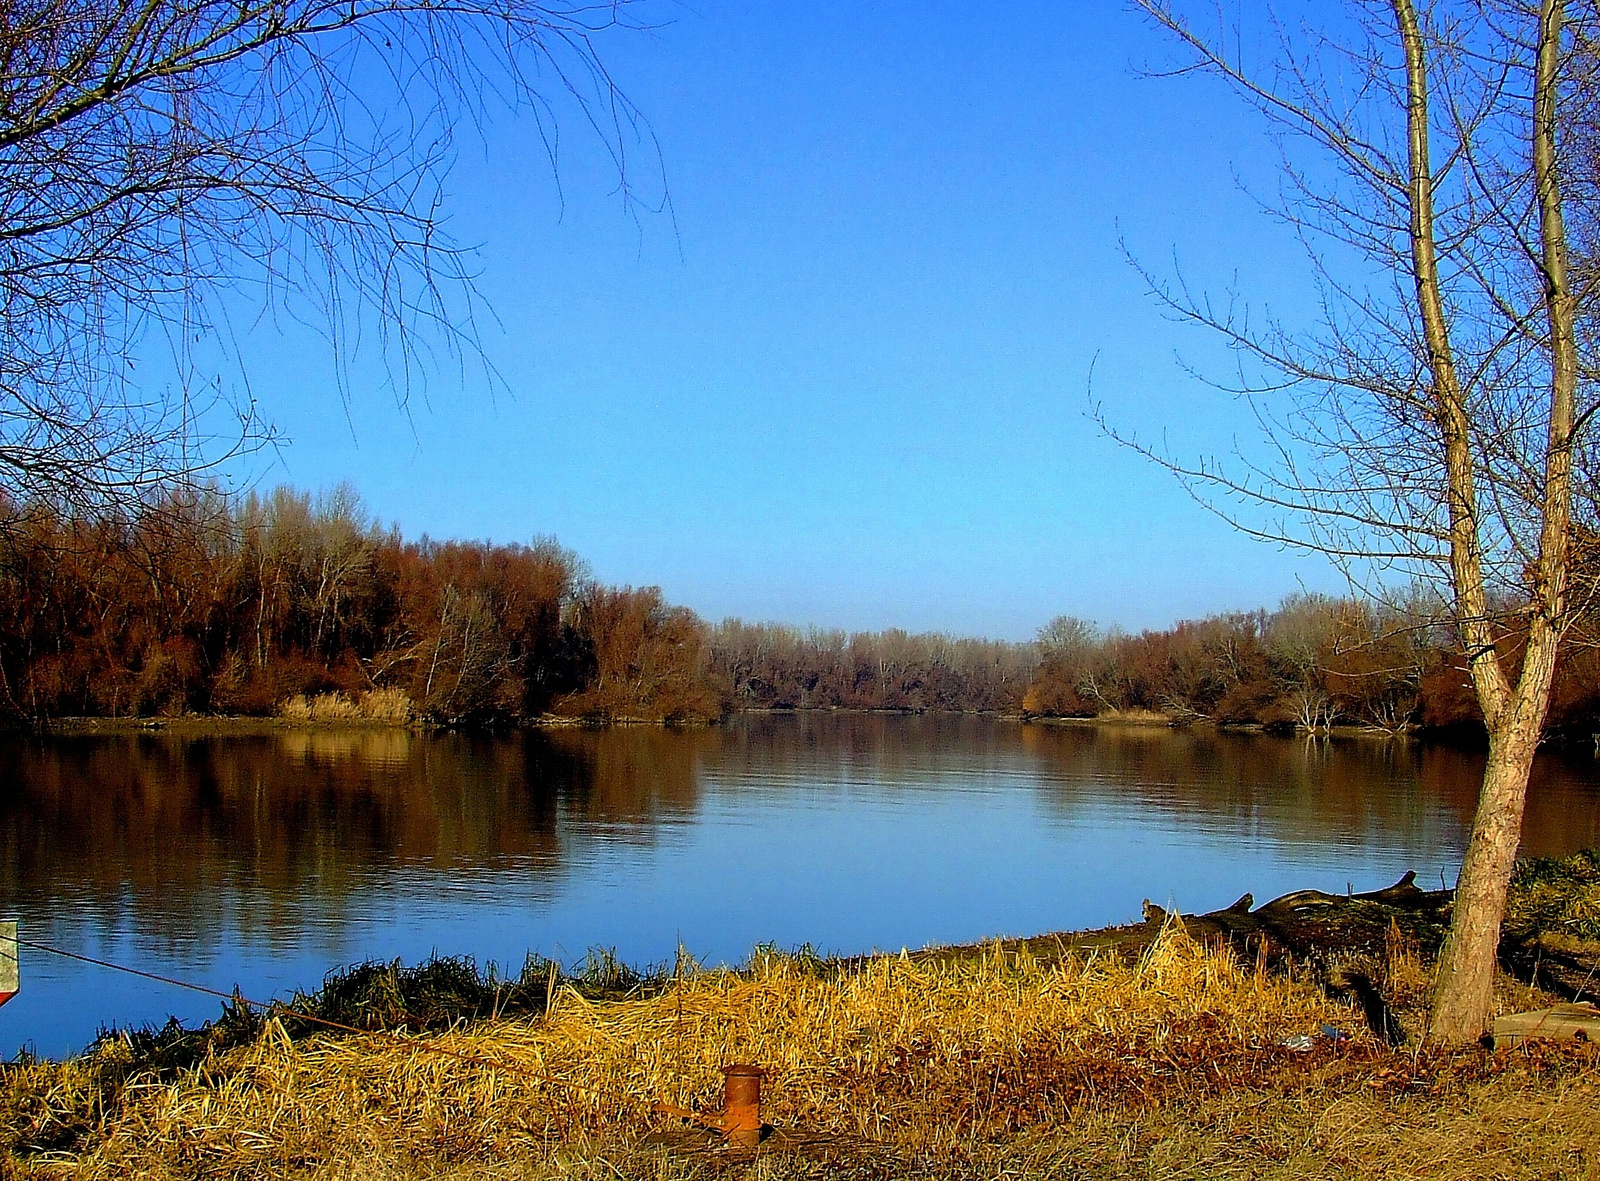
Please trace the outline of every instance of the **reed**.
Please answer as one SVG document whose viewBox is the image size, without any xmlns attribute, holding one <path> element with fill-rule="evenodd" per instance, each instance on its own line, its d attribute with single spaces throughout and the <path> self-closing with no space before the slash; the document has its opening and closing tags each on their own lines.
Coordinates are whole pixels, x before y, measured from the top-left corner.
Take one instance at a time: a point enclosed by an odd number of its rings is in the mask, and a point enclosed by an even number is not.
<svg viewBox="0 0 1600 1181">
<path fill-rule="evenodd" d="M 1590 849 L 1562 858 L 1520 858 L 1516 864 L 1509 894 L 1505 927 L 1508 933 L 1519 936 L 1545 934 L 1600 942 L 1600 849 Z"/>
<path fill-rule="evenodd" d="M 417 710 L 411 697 L 401 689 L 373 689 L 354 699 L 340 692 L 321 693 L 310 697 L 299 693 L 283 701 L 278 708 L 278 717 L 288 721 L 306 723 L 312 722 L 323 723 L 350 721 L 380 722 L 390 724 L 405 724 L 415 719 Z"/>
<path fill-rule="evenodd" d="M 561 981 L 540 1016 L 458 1024 L 440 1033 L 292 1037 L 283 1019 L 272 1018 L 234 1049 L 221 1040 L 168 1078 L 156 1066 L 119 1074 L 142 1050 L 134 1038 L 107 1038 L 84 1058 L 63 1064 L 18 1063 L 5 1071 L 6 1137 L 13 1150 L 37 1161 L 70 1144 L 73 1175 L 92 1177 L 195 1169 L 238 1174 L 327 1158 L 502 1159 L 545 1156 L 559 1143 L 626 1138 L 660 1121 L 654 1105 L 715 1106 L 724 1063 L 750 1060 L 768 1069 L 769 1118 L 891 1145 L 898 1151 L 935 1155 L 1106 1102 L 1140 1105 L 1183 1091 L 1201 1077 L 1207 1086 L 1239 1085 L 1301 1059 L 1281 1045 L 1288 1036 L 1351 1016 L 1311 989 L 1252 970 L 1172 930 L 1137 964 L 1067 958 L 1047 964 L 1002 950 L 939 966 L 878 958 L 844 974 L 816 960 L 761 953 L 742 971 L 696 971 L 634 999 L 594 1000 L 577 981 Z"/>
<path fill-rule="evenodd" d="M 767 1068 L 765 1115 L 773 1123 L 828 1133 L 841 1148 L 826 1164 L 805 1156 L 757 1161 L 749 1176 L 996 1176 L 1464 1176 L 1492 1148 L 1506 1177 L 1598 1174 L 1600 1135 L 1589 1112 L 1600 1095 L 1600 1071 L 1589 1047 L 1439 1057 L 1391 1051 L 1358 1030 L 1359 1016 L 1312 986 L 1257 970 L 1169 928 L 1137 963 L 1067 955 L 1047 961 L 996 946 L 960 960 L 917 962 L 903 956 L 841 964 L 762 951 L 743 969 L 634 976 L 603 960 L 571 980 L 538 966 L 476 995 L 465 971 L 337 977 L 308 1003 L 354 1006 L 386 1032 L 304 1035 L 309 1023 L 235 1016 L 231 1032 L 160 1062 L 131 1035 L 103 1038 L 86 1056 L 63 1063 L 17 1061 L 0 1078 L 0 1137 L 17 1177 L 703 1177 L 726 1168 L 709 1157 L 678 1158 L 640 1147 L 639 1136 L 664 1122 L 657 1103 L 712 1110 L 720 1101 L 721 1065 L 744 1060 Z M 1284 1043 L 1326 1024 L 1352 1035 L 1299 1053 Z M 433 1022 L 412 1011 L 429 987 L 438 1002 Z M 452 1005 L 487 1014 L 437 1028 Z M 1424 1138 L 1401 1152 L 1392 1137 L 1401 1126 Z M 1536 1142 L 1509 1147 L 1518 1128 Z"/>
</svg>

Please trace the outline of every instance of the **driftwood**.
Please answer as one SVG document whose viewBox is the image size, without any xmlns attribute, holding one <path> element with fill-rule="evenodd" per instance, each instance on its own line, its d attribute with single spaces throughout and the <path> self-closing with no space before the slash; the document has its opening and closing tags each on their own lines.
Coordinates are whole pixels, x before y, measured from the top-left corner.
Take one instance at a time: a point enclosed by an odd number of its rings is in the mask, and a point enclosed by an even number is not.
<svg viewBox="0 0 1600 1181">
<path fill-rule="evenodd" d="M 1288 961 L 1315 964 L 1358 956 L 1383 956 L 1391 925 L 1423 955 L 1435 954 L 1449 925 L 1451 891 L 1423 891 L 1415 885 L 1415 873 L 1408 873 L 1396 884 L 1380 891 L 1342 896 L 1311 890 L 1294 892 L 1255 908 L 1250 893 L 1223 910 L 1197 915 L 1172 914 L 1146 900 L 1143 922 L 1082 932 L 1067 932 L 980 944 L 928 948 L 908 955 L 918 962 L 947 962 L 998 949 L 1006 953 L 1025 952 L 1045 962 L 1064 956 L 1108 955 L 1132 961 L 1144 953 L 1171 922 L 1179 922 L 1187 933 L 1200 940 L 1227 943 L 1239 953 L 1277 967 Z M 846 968 L 866 963 L 870 956 L 841 961 Z"/>
<path fill-rule="evenodd" d="M 1203 940 L 1225 942 L 1243 954 L 1273 966 L 1297 963 L 1332 993 L 1346 996 L 1357 1002 L 1372 1033 L 1394 1045 L 1407 1039 L 1374 977 L 1379 975 L 1394 934 L 1425 956 L 1436 956 L 1448 929 L 1453 898 L 1452 890 L 1424 891 L 1415 885 L 1416 874 L 1410 871 L 1392 886 L 1376 891 L 1340 896 L 1313 890 L 1294 891 L 1252 910 L 1253 898 L 1248 893 L 1228 908 L 1206 914 L 1176 916 L 1188 933 Z M 1162 928 L 1174 917 L 1146 901 L 1145 927 Z"/>
<path fill-rule="evenodd" d="M 1250 956 L 1276 962 L 1287 956 L 1307 963 L 1351 956 L 1383 956 L 1392 929 L 1427 956 L 1436 953 L 1448 928 L 1454 892 L 1447 890 L 1425 891 L 1415 885 L 1416 874 L 1410 871 L 1395 884 L 1379 891 L 1339 896 L 1314 890 L 1295 891 L 1253 909 L 1253 897 L 1248 893 L 1227 908 L 1205 914 L 1174 916 L 1146 901 L 1144 928 L 1153 936 L 1175 916 L 1190 935 L 1200 939 L 1224 941 Z"/>
<path fill-rule="evenodd" d="M 1291 893 L 1255 909 L 1248 894 L 1228 908 L 1202 915 L 1177 916 L 1191 936 L 1227 942 L 1241 952 L 1277 963 L 1288 957 L 1312 966 L 1337 966 L 1340 962 L 1384 955 L 1391 928 L 1427 959 L 1436 955 L 1447 933 L 1453 900 L 1452 890 L 1424 891 L 1415 885 L 1415 873 L 1408 873 L 1394 885 L 1378 891 L 1340 896 L 1310 890 Z M 1500 948 L 1501 964 L 1514 976 L 1571 1001 L 1600 998 L 1600 943 L 1553 931 L 1504 932 Z M 1152 940 L 1172 915 L 1146 902 L 1146 921 L 1137 938 Z"/>
<path fill-rule="evenodd" d="M 1227 945 L 1240 955 L 1276 970 L 1293 970 L 1358 1003 L 1372 1031 L 1395 1044 L 1405 1038 L 1380 989 L 1393 934 L 1425 960 L 1435 958 L 1448 931 L 1453 903 L 1452 890 L 1425 891 L 1417 886 L 1415 872 L 1409 872 L 1393 885 L 1376 891 L 1338 895 L 1312 890 L 1295 891 L 1257 907 L 1248 893 L 1226 908 L 1203 914 L 1176 914 L 1145 901 L 1143 922 L 1085 932 L 1062 933 L 962 947 L 930 948 L 912 955 L 917 961 L 949 961 L 997 949 L 1012 954 L 1023 951 L 1045 962 L 1064 956 L 1113 956 L 1130 961 L 1141 956 L 1170 924 L 1179 923 L 1187 934 L 1199 940 Z M 1500 948 L 1501 963 L 1514 975 L 1571 1001 L 1600 996 L 1600 943 L 1542 930 L 1534 933 L 1506 932 Z"/>
<path fill-rule="evenodd" d="M 1372 975 L 1381 964 L 1393 931 L 1427 958 L 1435 957 L 1448 931 L 1454 892 L 1418 889 L 1412 872 L 1393 885 L 1379 891 L 1341 896 L 1310 890 L 1291 893 L 1252 910 L 1253 899 L 1247 894 L 1231 906 L 1208 914 L 1174 916 L 1147 902 L 1141 934 L 1152 940 L 1175 916 L 1189 934 L 1201 939 L 1225 942 L 1237 950 L 1276 965 L 1293 960 L 1307 968 L 1328 990 L 1355 998 L 1374 1032 L 1394 1043 L 1405 1039 Z M 1503 935 L 1500 948 L 1501 965 L 1518 978 L 1572 1001 L 1600 996 L 1600 943 L 1549 931 L 1507 932 Z M 1579 1012 L 1569 1005 L 1539 1014 L 1547 1023 Z M 1585 1010 L 1584 1034 L 1597 1028 L 1592 1010 Z"/>
<path fill-rule="evenodd" d="M 1380 987 L 1394 935 L 1424 960 L 1435 958 L 1449 929 L 1454 891 L 1422 889 L 1416 885 L 1416 873 L 1409 872 L 1393 885 L 1376 891 L 1337 895 L 1315 890 L 1295 891 L 1257 907 L 1248 893 L 1226 908 L 1202 914 L 1176 914 L 1145 901 L 1143 922 L 1085 932 L 1062 933 L 963 947 L 930 948 L 913 954 L 917 961 L 946 961 L 998 950 L 1046 961 L 1065 956 L 1112 956 L 1131 961 L 1143 954 L 1170 924 L 1180 924 L 1187 934 L 1202 941 L 1227 945 L 1240 955 L 1274 970 L 1292 970 L 1357 1003 L 1373 1033 L 1395 1044 L 1406 1039 Z M 1544 931 L 1532 933 L 1506 932 L 1499 951 L 1503 965 L 1516 976 L 1571 1001 L 1600 996 L 1600 944 Z"/>
</svg>

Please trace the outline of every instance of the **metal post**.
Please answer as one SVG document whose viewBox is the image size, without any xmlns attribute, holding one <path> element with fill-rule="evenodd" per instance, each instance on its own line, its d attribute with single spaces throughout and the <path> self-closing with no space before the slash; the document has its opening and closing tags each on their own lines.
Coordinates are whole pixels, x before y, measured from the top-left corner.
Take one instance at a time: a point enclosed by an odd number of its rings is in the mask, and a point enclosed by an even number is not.
<svg viewBox="0 0 1600 1181">
<path fill-rule="evenodd" d="M 760 1111 L 760 1091 L 763 1072 L 760 1067 L 747 1064 L 735 1064 L 723 1068 L 726 1077 L 725 1088 L 725 1103 L 721 1126 L 727 1141 L 752 1148 L 759 1144 L 762 1126 Z"/>
</svg>

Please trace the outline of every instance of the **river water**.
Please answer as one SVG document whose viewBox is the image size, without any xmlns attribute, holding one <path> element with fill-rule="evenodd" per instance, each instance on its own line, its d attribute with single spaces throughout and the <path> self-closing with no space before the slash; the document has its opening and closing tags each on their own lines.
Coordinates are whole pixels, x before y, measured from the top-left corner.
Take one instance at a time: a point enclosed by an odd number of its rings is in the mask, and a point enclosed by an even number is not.
<svg viewBox="0 0 1600 1181">
<path fill-rule="evenodd" d="M 748 716 L 711 730 L 563 730 L 485 739 L 360 729 L 188 740 L 164 735 L 4 740 L 0 754 L 0 919 L 18 918 L 25 939 L 259 999 L 315 986 L 329 969 L 358 961 L 463 954 L 518 969 L 529 951 L 572 962 L 601 947 L 636 965 L 671 960 L 679 944 L 703 963 L 740 962 L 757 942 L 846 953 L 1112 924 L 1138 918 L 1142 898 L 1193 911 L 1224 906 L 1248 889 L 1261 901 L 1299 887 L 1375 889 L 1413 868 L 1425 882 L 1454 881 L 1483 756 L 1447 747 L 1362 739 L 1312 741 L 1195 730 L 1026 726 L 979 717 Z M 24 948 L 22 992 L 0 1011 L 0 1051 L 65 1055 L 83 1048 L 101 1027 L 214 1017 L 217 1000 Z M 1600 762 L 1548 754 L 1535 768 L 1523 852 L 1553 855 L 1600 844 Z"/>
</svg>

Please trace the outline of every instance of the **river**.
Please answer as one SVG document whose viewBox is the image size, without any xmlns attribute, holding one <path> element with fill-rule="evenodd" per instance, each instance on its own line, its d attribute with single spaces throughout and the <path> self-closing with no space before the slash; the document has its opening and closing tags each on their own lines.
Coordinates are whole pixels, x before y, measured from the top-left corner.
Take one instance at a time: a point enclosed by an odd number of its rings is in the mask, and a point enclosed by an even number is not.
<svg viewBox="0 0 1600 1181">
<path fill-rule="evenodd" d="M 1299 887 L 1374 889 L 1414 868 L 1426 883 L 1453 879 L 1474 804 L 1481 754 L 1406 741 L 1293 739 L 1192 729 L 1040 726 L 973 717 L 744 716 L 716 729 L 542 730 L 492 738 L 379 730 L 287 731 L 252 737 L 181 738 L 162 734 L 0 740 L 0 919 L 17 918 L 24 939 L 259 999 L 315 986 L 329 969 L 361 960 L 464 954 L 517 969 L 529 951 L 573 962 L 599 946 L 636 965 L 671 960 L 680 944 L 702 963 L 740 962 L 757 942 L 846 953 L 1104 925 L 1138 918 L 1142 898 L 1190 910 L 1218 908 L 1250 889 L 1259 901 Z M 82 1049 L 101 1027 L 214 1017 L 216 999 L 25 948 L 22 992 L 0 1011 L 0 1054 L 64 1055 Z M 1600 766 L 1592 757 L 1545 754 L 1535 768 L 1523 852 L 1553 855 L 1600 844 Z"/>
</svg>

